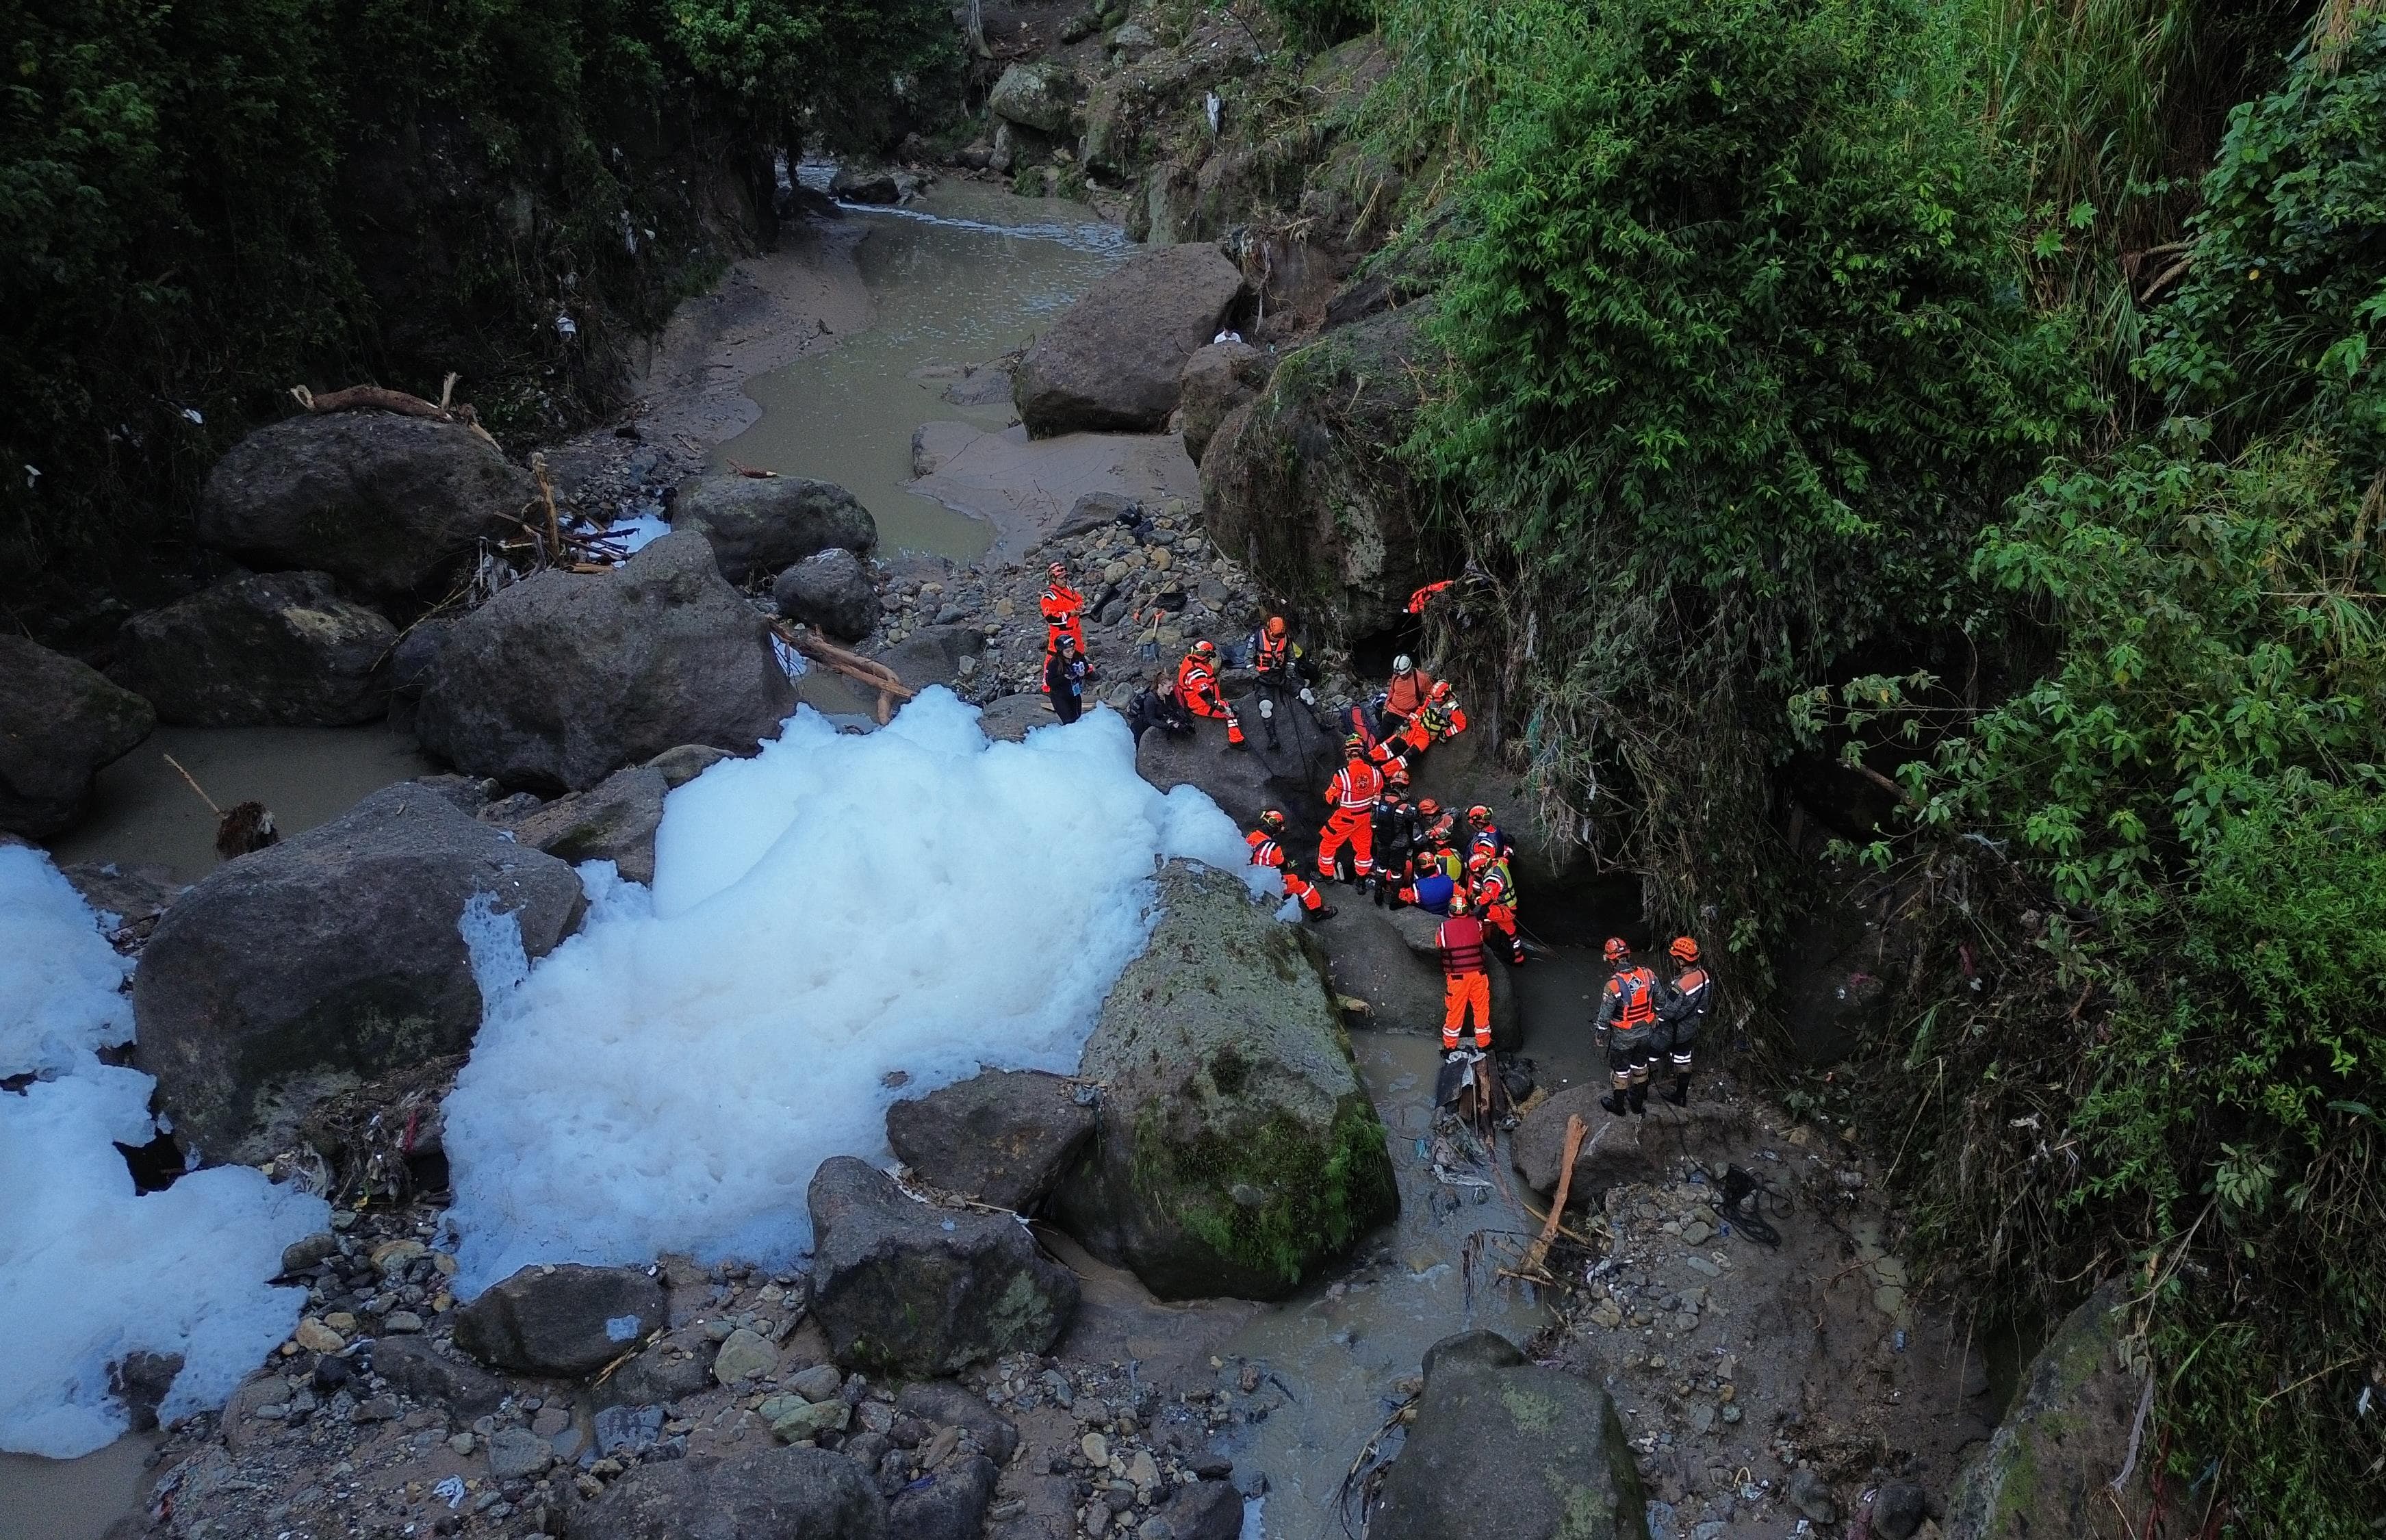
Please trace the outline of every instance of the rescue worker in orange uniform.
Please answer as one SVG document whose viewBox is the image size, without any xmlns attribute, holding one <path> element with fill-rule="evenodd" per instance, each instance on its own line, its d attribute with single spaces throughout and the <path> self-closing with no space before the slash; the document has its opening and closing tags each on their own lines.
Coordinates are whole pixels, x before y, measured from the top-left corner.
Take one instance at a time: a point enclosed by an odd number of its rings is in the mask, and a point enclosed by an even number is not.
<svg viewBox="0 0 2386 1540">
<path fill-rule="evenodd" d="M 1258 678 L 1259 709 L 1269 749 L 1282 748 L 1275 718 L 1286 710 L 1289 702 L 1297 699 L 1304 707 L 1313 707 L 1315 697 L 1312 687 L 1316 672 L 1299 645 L 1291 639 L 1284 616 L 1271 616 L 1250 641 L 1251 662 Z"/>
<path fill-rule="evenodd" d="M 1489 990 L 1484 928 L 1462 896 L 1451 899 L 1449 915 L 1437 929 L 1436 943 L 1446 977 L 1445 1015 L 1441 1037 L 1442 1049 L 1446 1054 L 1459 1049 L 1462 1025 L 1471 1011 L 1473 1018 L 1474 1045 L 1481 1051 L 1491 1047 Z"/>
<path fill-rule="evenodd" d="M 1081 616 L 1085 606 L 1084 595 L 1068 584 L 1066 566 L 1056 560 L 1048 569 L 1048 584 L 1038 602 L 1049 632 L 1045 664 L 1048 671 L 1065 643 L 1084 651 L 1085 638 Z"/>
<path fill-rule="evenodd" d="M 1660 1095 L 1677 1107 L 1686 1106 L 1696 1040 L 1710 1013 L 1714 990 L 1712 977 L 1702 966 L 1700 949 L 1695 939 L 1682 935 L 1670 944 L 1669 955 L 1682 970 L 1670 983 L 1658 1012 L 1674 1081 L 1673 1089 Z"/>
<path fill-rule="evenodd" d="M 1325 903 L 1320 889 L 1301 873 L 1282 845 L 1287 829 L 1286 814 L 1276 808 L 1264 809 L 1259 817 L 1260 828 L 1246 834 L 1250 864 L 1277 870 L 1287 895 L 1300 903 L 1306 920 L 1320 920 L 1332 917 L 1338 911 Z"/>
<path fill-rule="evenodd" d="M 1648 1081 L 1658 1033 L 1657 1009 L 1659 983 L 1651 970 L 1632 963 L 1627 945 L 1620 938 L 1610 937 L 1604 945 L 1604 958 L 1614 970 L 1601 994 L 1593 1024 L 1597 1038 L 1605 1050 L 1611 1071 L 1612 1093 L 1601 1098 L 1601 1105 L 1612 1114 L 1645 1114 Z"/>
<path fill-rule="evenodd" d="M 1239 720 L 1220 691 L 1217 682 L 1219 657 L 1217 647 L 1207 639 L 1195 642 L 1178 669 L 1175 692 L 1180 702 L 1197 717 L 1222 719 L 1226 724 L 1229 745 L 1239 748 L 1248 745 Z"/>
<path fill-rule="evenodd" d="M 1388 738 L 1400 732 L 1408 722 L 1426 703 L 1435 682 L 1432 676 L 1418 669 L 1409 656 L 1401 655 L 1394 660 L 1394 671 L 1387 685 L 1382 705 L 1378 709 L 1375 734 L 1379 738 Z"/>
<path fill-rule="evenodd" d="M 1375 808 L 1384 791 L 1383 776 L 1367 760 L 1364 743 L 1355 736 L 1345 741 L 1346 761 L 1324 793 L 1330 814 L 1323 831 L 1317 866 L 1322 876 L 1338 871 L 1338 857 L 1346 842 L 1353 849 L 1356 880 L 1371 885 L 1374 878 L 1372 823 Z"/>
<path fill-rule="evenodd" d="M 1517 925 L 1514 886 L 1507 861 L 1479 850 L 1468 861 L 1472 895 L 1488 928 L 1504 937 L 1508 960 L 1514 966 L 1523 967 L 1526 956 Z"/>
<path fill-rule="evenodd" d="M 1428 748 L 1456 737 L 1467 728 L 1464 713 L 1456 701 L 1451 685 L 1445 680 L 1433 683 L 1426 701 L 1408 720 L 1394 740 L 1406 754 L 1420 757 Z"/>
</svg>

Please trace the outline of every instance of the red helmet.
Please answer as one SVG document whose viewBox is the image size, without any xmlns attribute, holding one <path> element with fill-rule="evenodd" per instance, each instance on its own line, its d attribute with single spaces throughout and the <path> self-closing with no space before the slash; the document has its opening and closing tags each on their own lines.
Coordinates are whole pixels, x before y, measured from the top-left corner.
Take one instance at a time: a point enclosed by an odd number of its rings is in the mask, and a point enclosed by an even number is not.
<svg viewBox="0 0 2386 1540">
<path fill-rule="evenodd" d="M 1403 761 L 1396 758 L 1388 763 L 1385 771 L 1388 782 L 1394 787 L 1404 787 L 1410 783 L 1411 776 Z"/>
<path fill-rule="evenodd" d="M 1625 941 L 1617 937 L 1610 937 L 1604 942 L 1603 954 L 1605 960 L 1612 964 L 1624 962 L 1629 958 L 1629 949 Z"/>
<path fill-rule="evenodd" d="M 1270 617 L 1265 625 L 1266 633 L 1272 638 L 1284 636 L 1287 630 L 1287 623 L 1284 618 L 1280 615 Z"/>
<path fill-rule="evenodd" d="M 1344 745 L 1346 756 L 1353 760 L 1363 757 L 1365 753 L 1365 743 L 1359 735 L 1353 734 L 1346 738 Z"/>
<path fill-rule="evenodd" d="M 1286 826 L 1286 816 L 1280 809 L 1269 808 L 1262 811 L 1259 816 L 1259 821 L 1262 827 L 1272 832 L 1281 832 Z"/>
<path fill-rule="evenodd" d="M 1492 821 L 1491 810 L 1486 806 L 1478 804 L 1469 808 L 1466 816 L 1470 824 L 1478 829 L 1488 827 Z"/>
<path fill-rule="evenodd" d="M 1217 649 L 1213 643 L 1206 639 L 1201 639 L 1191 645 L 1190 655 L 1208 660 L 1216 658 Z"/>
<path fill-rule="evenodd" d="M 1417 810 L 1422 817 L 1430 821 L 1439 817 L 1441 809 L 1438 800 L 1430 796 L 1426 796 L 1420 799 L 1417 805 Z"/>
<path fill-rule="evenodd" d="M 1429 699 L 1441 700 L 1449 698 L 1452 693 L 1452 685 L 1447 681 L 1437 681 L 1429 693 Z"/>
<path fill-rule="evenodd" d="M 1696 941 L 1689 936 L 1676 937 L 1668 949 L 1670 956 L 1685 964 L 1695 964 L 1700 958 L 1700 949 Z"/>
<path fill-rule="evenodd" d="M 1463 892 L 1454 890 L 1448 903 L 1448 912 L 1452 915 L 1461 915 L 1468 912 L 1469 901 Z"/>
<path fill-rule="evenodd" d="M 1484 870 L 1489 866 L 1491 858 L 1488 852 L 1478 849 L 1472 854 L 1467 862 L 1468 868 L 1471 871 Z"/>
</svg>

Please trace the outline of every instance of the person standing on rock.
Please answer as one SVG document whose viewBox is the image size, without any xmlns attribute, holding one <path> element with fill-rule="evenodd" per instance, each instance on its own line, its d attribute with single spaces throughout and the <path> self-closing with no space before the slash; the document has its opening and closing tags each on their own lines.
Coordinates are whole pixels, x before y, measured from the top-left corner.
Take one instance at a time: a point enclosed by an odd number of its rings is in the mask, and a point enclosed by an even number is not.
<svg viewBox="0 0 2386 1540">
<path fill-rule="evenodd" d="M 1364 742 L 1354 734 L 1345 744 L 1346 762 L 1324 792 L 1329 816 L 1322 834 L 1317 866 L 1322 876 L 1339 873 L 1338 857 L 1346 843 L 1353 850 L 1355 877 L 1342 879 L 1374 885 L 1373 814 L 1385 788 L 1382 774 L 1368 762 Z"/>
<path fill-rule="evenodd" d="M 1271 616 L 1249 644 L 1253 668 L 1258 676 L 1259 709 L 1270 750 L 1282 748 L 1275 718 L 1284 713 L 1290 700 L 1296 699 L 1305 707 L 1313 707 L 1315 670 L 1298 644 L 1291 640 L 1284 616 Z"/>
<path fill-rule="evenodd" d="M 1044 682 L 1056 715 L 1062 725 L 1073 723 L 1082 716 L 1084 693 L 1089 667 L 1082 647 L 1074 642 L 1065 642 L 1048 657 Z"/>
<path fill-rule="evenodd" d="M 1150 685 L 1139 694 L 1130 707 L 1129 720 L 1134 736 L 1139 742 L 1146 732 L 1157 727 L 1172 737 L 1188 736 L 1195 730 L 1192 716 L 1179 698 L 1174 681 L 1163 674 L 1154 678 Z"/>
<path fill-rule="evenodd" d="M 1462 895 L 1450 901 L 1449 915 L 1436 930 L 1436 944 L 1446 976 L 1445 1016 L 1440 1042 L 1445 1054 L 1458 1051 L 1462 1027 L 1472 1013 L 1475 1047 L 1488 1051 L 1491 1045 L 1489 989 L 1484 927 Z"/>
<path fill-rule="evenodd" d="M 1526 953 L 1518 927 L 1513 880 L 1507 861 L 1479 848 L 1469 860 L 1470 889 L 1475 903 L 1481 912 L 1488 928 L 1502 936 L 1510 963 L 1520 968 L 1526 963 Z"/>
<path fill-rule="evenodd" d="M 1176 693 L 1181 703 L 1196 717 L 1221 719 L 1225 722 L 1229 745 L 1237 747 L 1249 746 L 1238 718 L 1218 686 L 1219 655 L 1215 645 L 1206 639 L 1195 642 L 1180 664 L 1176 679 Z"/>
<path fill-rule="evenodd" d="M 1394 660 L 1394 670 L 1378 713 L 1375 735 L 1379 739 L 1390 739 L 1406 728 L 1409 722 L 1429 701 L 1435 682 L 1432 677 L 1416 667 L 1413 658 L 1407 655 L 1400 655 Z"/>
<path fill-rule="evenodd" d="M 1049 676 L 1056 659 L 1062 654 L 1065 645 L 1074 645 L 1081 654 L 1085 644 L 1082 617 L 1086 598 L 1069 584 L 1065 565 L 1056 560 L 1048 569 L 1048 584 L 1039 600 L 1039 607 L 1048 629 L 1046 668 Z M 1048 676 L 1046 689 L 1051 688 Z"/>
<path fill-rule="evenodd" d="M 1672 1090 L 1661 1094 L 1676 1107 L 1686 1106 L 1692 1068 L 1694 1045 L 1712 1008 L 1713 979 L 1703 968 L 1699 945 L 1693 938 L 1681 935 L 1671 944 L 1668 954 L 1683 970 L 1671 981 L 1658 1009 L 1661 1033 L 1664 1039 L 1674 1083 Z"/>
<path fill-rule="evenodd" d="M 1250 864 L 1277 870 L 1286 893 L 1301 905 L 1305 920 L 1315 921 L 1332 918 L 1338 911 L 1325 904 L 1321 890 L 1300 872 L 1282 843 L 1287 832 L 1287 817 L 1281 810 L 1270 808 L 1260 813 L 1260 828 L 1246 834 Z"/>
<path fill-rule="evenodd" d="M 1592 1024 L 1600 1046 L 1604 1048 L 1611 1070 L 1612 1093 L 1601 1098 L 1601 1106 L 1614 1115 L 1645 1113 L 1647 1088 L 1658 1030 L 1656 1006 L 1659 983 L 1651 969 L 1631 963 L 1629 947 L 1621 938 L 1610 937 L 1604 944 L 1604 958 L 1614 971 L 1602 992 Z"/>
<path fill-rule="evenodd" d="M 1381 797 L 1372 817 L 1372 852 L 1377 876 L 1374 895 L 1376 907 L 1399 907 L 1412 872 L 1412 844 L 1415 830 L 1415 814 L 1400 795 L 1401 783 L 1388 776 L 1386 794 Z"/>
</svg>

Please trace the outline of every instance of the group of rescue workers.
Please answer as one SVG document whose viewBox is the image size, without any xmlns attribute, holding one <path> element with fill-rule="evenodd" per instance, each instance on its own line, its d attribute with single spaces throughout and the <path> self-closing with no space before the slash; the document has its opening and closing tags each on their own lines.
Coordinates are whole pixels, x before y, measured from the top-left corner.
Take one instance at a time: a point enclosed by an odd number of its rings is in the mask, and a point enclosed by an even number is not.
<svg viewBox="0 0 2386 1540">
<path fill-rule="evenodd" d="M 1247 836 L 1250 863 L 1275 870 L 1308 920 L 1332 918 L 1319 883 L 1329 879 L 1356 884 L 1379 906 L 1418 908 L 1444 917 L 1435 937 L 1446 978 L 1442 1050 L 1456 1055 L 1470 1024 L 1476 1053 L 1488 1053 L 1491 1042 L 1488 948 L 1496 945 L 1513 967 L 1526 963 L 1510 840 L 1483 804 L 1458 812 L 1408 793 L 1425 754 L 1466 731 L 1467 720 L 1449 682 L 1435 680 L 1402 655 L 1375 701 L 1348 708 L 1342 764 L 1324 791 L 1325 817 L 1312 880 L 1287 845 L 1289 820 L 1282 809 L 1266 808 Z M 1603 956 L 1611 970 L 1591 1024 L 1609 1062 L 1612 1090 L 1601 1102 L 1612 1114 L 1644 1113 L 1654 1064 L 1664 1055 L 1674 1082 L 1664 1099 L 1686 1105 L 1695 1045 L 1712 1006 L 1713 986 L 1695 940 L 1683 935 L 1667 949 L 1676 970 L 1669 981 L 1636 962 L 1622 938 L 1607 939 Z M 1152 725 L 1189 732 L 1193 717 L 1223 720 L 1230 745 L 1250 747 L 1243 723 L 1221 688 L 1222 656 L 1213 642 L 1197 640 L 1174 670 L 1143 693 L 1131 713 L 1138 735 Z M 1258 712 L 1270 750 L 1281 748 L 1277 719 L 1314 711 L 1316 672 L 1280 615 L 1252 634 L 1246 650 L 1257 681 Z M 1066 720 L 1077 714 L 1059 697 L 1081 691 L 1085 671 L 1082 595 L 1068 584 L 1066 568 L 1055 561 L 1040 606 L 1049 631 L 1045 680 Z"/>
</svg>

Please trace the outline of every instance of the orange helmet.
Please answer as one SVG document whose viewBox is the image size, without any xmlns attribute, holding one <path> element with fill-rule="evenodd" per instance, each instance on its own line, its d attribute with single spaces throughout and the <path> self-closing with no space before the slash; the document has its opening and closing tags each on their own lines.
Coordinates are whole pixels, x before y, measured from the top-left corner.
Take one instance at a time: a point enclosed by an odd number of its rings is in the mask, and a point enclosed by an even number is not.
<svg viewBox="0 0 2386 1540">
<path fill-rule="evenodd" d="M 1280 615 L 1270 617 L 1265 625 L 1266 633 L 1273 638 L 1284 636 L 1287 630 L 1287 623 L 1284 618 Z"/>
<path fill-rule="evenodd" d="M 1365 745 L 1363 740 L 1354 733 L 1345 739 L 1344 746 L 1347 757 L 1355 760 L 1363 757 L 1365 754 Z"/>
<path fill-rule="evenodd" d="M 1438 701 L 1449 698 L 1453 694 L 1451 685 L 1447 680 L 1436 682 L 1429 693 L 1429 698 Z"/>
<path fill-rule="evenodd" d="M 1420 798 L 1416 808 L 1420 815 L 1429 821 L 1437 819 L 1440 816 L 1441 809 L 1438 800 L 1430 796 Z"/>
<path fill-rule="evenodd" d="M 1676 939 L 1669 947 L 1669 956 L 1685 964 L 1695 964 L 1700 958 L 1700 949 L 1695 940 L 1688 936 L 1682 936 Z"/>
<path fill-rule="evenodd" d="M 1488 852 L 1478 849 L 1472 854 L 1467 862 L 1470 871 L 1481 870 L 1490 866 L 1490 858 Z"/>
<path fill-rule="evenodd" d="M 1269 808 L 1263 810 L 1259 816 L 1259 822 L 1262 828 L 1272 832 L 1280 832 L 1284 830 L 1287 820 L 1286 816 L 1280 809 Z"/>
<path fill-rule="evenodd" d="M 1448 912 L 1452 915 L 1461 915 L 1468 912 L 1469 901 L 1463 891 L 1453 891 L 1448 904 Z"/>
<path fill-rule="evenodd" d="M 1629 949 L 1625 941 L 1617 937 L 1610 937 L 1605 942 L 1603 947 L 1603 955 L 1606 961 L 1613 964 L 1625 962 L 1629 958 Z"/>
<path fill-rule="evenodd" d="M 1466 814 L 1469 824 L 1479 829 L 1489 826 L 1492 820 L 1491 810 L 1486 806 L 1478 804 L 1469 808 Z"/>
<path fill-rule="evenodd" d="M 1217 657 L 1217 649 L 1213 643 L 1206 639 L 1197 641 L 1191 645 L 1190 654 L 1206 661 L 1212 660 Z"/>
</svg>

